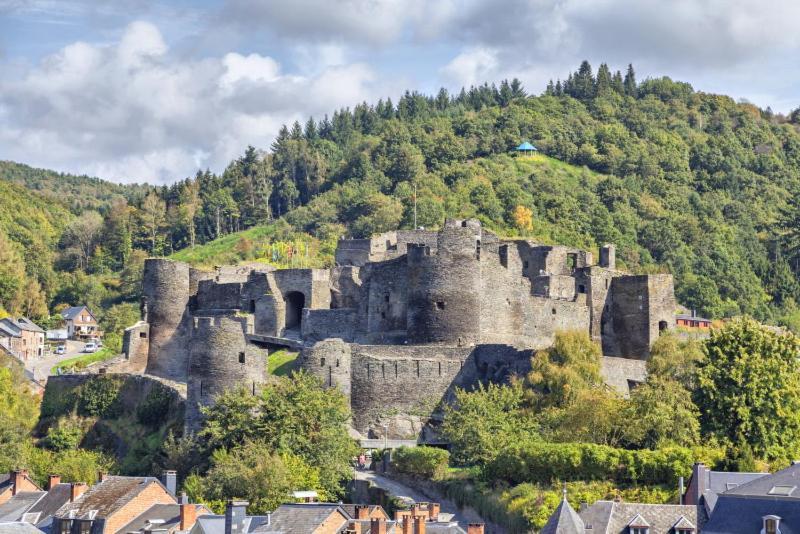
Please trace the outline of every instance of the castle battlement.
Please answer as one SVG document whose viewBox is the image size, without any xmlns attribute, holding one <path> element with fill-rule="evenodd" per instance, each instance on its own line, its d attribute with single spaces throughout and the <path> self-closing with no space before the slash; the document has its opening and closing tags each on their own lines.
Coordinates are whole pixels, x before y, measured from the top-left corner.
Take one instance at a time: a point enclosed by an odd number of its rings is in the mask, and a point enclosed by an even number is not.
<svg viewBox="0 0 800 534">
<path fill-rule="evenodd" d="M 603 245 L 597 265 L 591 252 L 563 246 L 501 239 L 474 219 L 452 219 L 438 231 L 418 230 L 388 232 L 369 239 L 340 240 L 332 269 L 274 269 L 266 266 L 222 267 L 212 272 L 200 271 L 178 262 L 160 259 L 146 260 L 143 282 L 142 321 L 126 332 L 126 354 L 148 373 L 188 383 L 190 404 L 186 424 L 191 428 L 199 423 L 200 406 L 211 404 L 216 395 L 234 386 L 256 389 L 266 378 L 266 353 L 281 347 L 303 347 L 300 365 L 330 387 L 340 387 L 351 399 L 354 428 L 367 434 L 393 416 L 428 420 L 455 387 L 470 387 L 481 381 L 503 381 L 513 374 L 527 371 L 533 351 L 551 346 L 557 331 L 583 330 L 602 345 L 605 356 L 628 359 L 637 370 L 649 356 L 650 347 L 664 329 L 672 328 L 675 305 L 671 275 L 630 275 L 616 269 L 614 245 Z M 423 432 L 416 422 L 409 427 Z"/>
</svg>

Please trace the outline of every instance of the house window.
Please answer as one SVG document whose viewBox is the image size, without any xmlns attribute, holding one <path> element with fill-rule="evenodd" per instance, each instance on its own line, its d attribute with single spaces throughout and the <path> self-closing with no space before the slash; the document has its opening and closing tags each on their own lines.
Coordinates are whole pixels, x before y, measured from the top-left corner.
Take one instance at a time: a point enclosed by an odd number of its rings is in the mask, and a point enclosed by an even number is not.
<svg viewBox="0 0 800 534">
<path fill-rule="evenodd" d="M 779 527 L 780 517 L 772 515 L 768 515 L 763 517 L 763 530 L 764 534 L 779 534 L 780 532 Z"/>
<path fill-rule="evenodd" d="M 630 527 L 629 532 L 630 530 L 630 534 L 649 534 L 649 527 Z"/>
<path fill-rule="evenodd" d="M 57 532 L 60 534 L 70 534 L 72 521 L 68 519 L 62 519 L 58 521 L 58 525 Z"/>
</svg>

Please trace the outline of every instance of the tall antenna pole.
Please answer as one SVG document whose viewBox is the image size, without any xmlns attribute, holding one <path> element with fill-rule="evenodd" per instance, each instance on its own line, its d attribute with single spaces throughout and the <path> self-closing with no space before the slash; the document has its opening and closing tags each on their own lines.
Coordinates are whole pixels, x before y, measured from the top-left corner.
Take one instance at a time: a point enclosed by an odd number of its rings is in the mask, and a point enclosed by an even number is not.
<svg viewBox="0 0 800 534">
<path fill-rule="evenodd" d="M 414 184 L 414 230 L 418 229 L 417 222 L 417 186 L 418 185 Z"/>
</svg>

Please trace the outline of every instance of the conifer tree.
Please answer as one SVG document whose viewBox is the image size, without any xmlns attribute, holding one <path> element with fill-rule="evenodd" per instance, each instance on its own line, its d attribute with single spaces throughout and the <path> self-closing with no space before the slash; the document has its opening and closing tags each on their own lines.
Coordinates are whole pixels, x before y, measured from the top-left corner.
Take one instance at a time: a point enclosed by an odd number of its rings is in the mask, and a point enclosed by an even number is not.
<svg viewBox="0 0 800 534">
<path fill-rule="evenodd" d="M 595 80 L 593 75 L 591 66 L 587 60 L 584 60 L 581 64 L 574 78 L 574 87 L 575 97 L 579 99 L 591 99 L 595 94 Z"/>
<path fill-rule="evenodd" d="M 597 74 L 595 95 L 602 95 L 611 91 L 612 87 L 612 76 L 607 64 L 606 63 L 602 63 L 599 68 Z"/>
<path fill-rule="evenodd" d="M 554 96 L 556 95 L 556 91 L 555 86 L 552 79 L 550 79 L 548 83 L 545 91 L 545 95 L 550 96 Z"/>
<path fill-rule="evenodd" d="M 637 93 L 637 86 L 634 69 L 630 63 L 623 82 L 624 88 L 624 93 L 629 96 L 636 97 Z"/>
<path fill-rule="evenodd" d="M 316 124 L 313 118 L 314 117 L 310 117 L 306 123 L 304 132 L 304 136 L 307 141 L 313 141 L 318 139 L 318 134 Z"/>
<path fill-rule="evenodd" d="M 511 89 L 513 98 L 522 98 L 526 96 L 526 94 L 523 86 L 519 79 L 513 78 L 510 84 Z"/>
<path fill-rule="evenodd" d="M 618 69 L 614 74 L 612 81 L 612 86 L 613 90 L 620 94 L 624 94 L 624 85 L 623 78 L 621 73 Z"/>
</svg>

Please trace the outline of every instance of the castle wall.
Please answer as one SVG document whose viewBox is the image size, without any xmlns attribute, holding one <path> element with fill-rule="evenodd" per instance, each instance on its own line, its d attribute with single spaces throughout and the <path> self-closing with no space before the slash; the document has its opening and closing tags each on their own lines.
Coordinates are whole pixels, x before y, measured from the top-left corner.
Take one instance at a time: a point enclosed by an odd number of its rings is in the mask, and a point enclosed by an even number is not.
<svg viewBox="0 0 800 534">
<path fill-rule="evenodd" d="M 575 277 L 570 275 L 542 275 L 532 277 L 533 295 L 557 299 L 574 299 L 576 292 L 576 284 Z"/>
<path fill-rule="evenodd" d="M 147 366 L 149 351 L 150 325 L 143 321 L 139 321 L 134 325 L 124 330 L 122 352 L 128 361 L 127 369 L 131 372 L 144 372 Z"/>
<path fill-rule="evenodd" d="M 355 325 L 358 315 L 357 309 L 351 308 L 339 308 L 337 309 L 324 309 L 314 310 L 308 309 L 304 310 L 304 314 L 302 322 L 302 337 L 304 341 L 317 341 L 329 338 L 341 338 L 347 341 L 353 341 L 355 336 Z"/>
<path fill-rule="evenodd" d="M 352 362 L 351 358 L 352 350 L 352 345 L 340 339 L 330 338 L 305 348 L 299 357 L 299 364 L 302 369 L 318 378 L 326 388 L 337 387 L 350 400 L 352 388 L 351 380 Z"/>
<path fill-rule="evenodd" d="M 649 349 L 651 336 L 648 316 L 650 312 L 648 298 L 648 276 L 627 276 L 613 278 L 611 285 L 611 321 L 612 335 L 604 334 L 603 339 L 604 354 L 611 356 L 634 357 L 644 358 L 649 353 Z"/>
<path fill-rule="evenodd" d="M 274 336 L 278 337 L 283 330 L 285 313 L 285 304 L 282 298 L 277 300 L 272 294 L 266 294 L 256 299 L 255 306 L 254 333 L 262 335 Z"/>
<path fill-rule="evenodd" d="M 330 308 L 357 308 L 361 299 L 362 287 L 360 268 L 351 266 L 337 266 L 332 269 L 331 276 L 331 297 Z"/>
<path fill-rule="evenodd" d="M 372 264 L 368 268 L 368 280 L 366 296 L 367 300 L 367 338 L 372 342 L 379 342 L 384 338 L 383 334 L 401 331 L 404 338 L 407 326 L 408 302 L 407 286 L 408 274 L 408 267 L 405 257 L 396 260 Z"/>
<path fill-rule="evenodd" d="M 247 342 L 245 335 L 252 327 L 252 317 L 202 317 L 194 319 L 193 331 L 190 346 L 190 361 L 187 391 L 186 428 L 190 431 L 197 430 L 201 421 L 200 407 L 211 405 L 217 397 L 226 391 L 238 387 L 245 387 L 254 394 L 258 392 L 260 385 L 266 378 L 267 350 Z"/>
<path fill-rule="evenodd" d="M 230 310 L 241 308 L 242 292 L 242 282 L 233 282 L 221 283 L 214 280 L 203 280 L 199 282 L 196 300 L 196 306 L 197 310 Z"/>
<path fill-rule="evenodd" d="M 409 269 L 408 337 L 409 343 L 440 343 L 469 344 L 479 341 L 482 293 L 480 258 L 481 248 L 479 222 L 463 221 L 464 226 L 446 226 L 439 234 L 437 252 L 433 253 L 426 247 L 410 247 L 407 258 Z"/>
<path fill-rule="evenodd" d="M 150 325 L 150 344 L 147 368 L 147 373 L 169 379 L 183 381 L 187 380 L 188 360 L 189 314 L 186 308 L 191 295 L 190 286 L 190 267 L 186 264 L 165 259 L 150 258 L 145 261 L 143 277 L 143 298 L 146 304 L 147 312 L 146 320 Z"/>
</svg>

